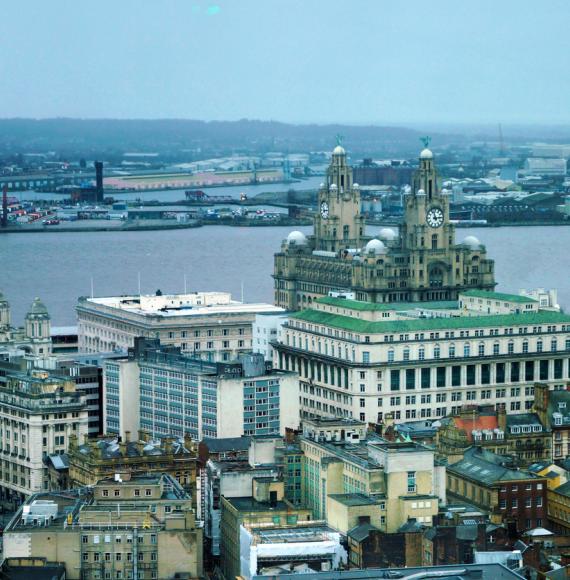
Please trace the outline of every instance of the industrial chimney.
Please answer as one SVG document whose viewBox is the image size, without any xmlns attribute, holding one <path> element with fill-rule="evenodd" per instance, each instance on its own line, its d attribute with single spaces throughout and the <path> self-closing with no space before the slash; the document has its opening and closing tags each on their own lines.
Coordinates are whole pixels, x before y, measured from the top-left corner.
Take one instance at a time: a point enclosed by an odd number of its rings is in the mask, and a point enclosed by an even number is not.
<svg viewBox="0 0 570 580">
<path fill-rule="evenodd" d="M 103 162 L 95 161 L 94 163 L 96 175 L 96 202 L 103 202 Z"/>
</svg>

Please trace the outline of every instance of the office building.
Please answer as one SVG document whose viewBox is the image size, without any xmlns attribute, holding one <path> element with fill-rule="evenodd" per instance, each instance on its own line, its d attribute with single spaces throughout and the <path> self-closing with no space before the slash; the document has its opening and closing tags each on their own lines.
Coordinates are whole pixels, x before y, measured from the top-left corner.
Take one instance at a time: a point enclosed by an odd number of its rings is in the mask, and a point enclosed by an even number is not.
<svg viewBox="0 0 570 580">
<path fill-rule="evenodd" d="M 287 320 L 288 314 L 284 312 L 275 314 L 271 313 L 267 314 L 260 314 L 256 315 L 252 328 L 252 351 L 263 355 L 266 361 L 273 361 L 273 348 L 272 344 L 277 338 L 283 324 Z"/>
<path fill-rule="evenodd" d="M 307 237 L 302 232 L 292 232 L 283 243 L 281 249 L 275 256 L 274 274 L 275 286 L 275 304 L 289 310 L 298 310 L 308 307 L 314 300 L 334 292 L 353 292 L 358 300 L 375 304 L 385 303 L 442 300 L 455 300 L 460 292 L 469 289 L 494 290 L 494 262 L 487 257 L 485 248 L 475 236 L 468 236 L 459 244 L 455 238 L 455 226 L 449 219 L 450 191 L 440 190 L 432 152 L 426 148 L 420 153 L 419 168 L 413 177 L 411 190 L 404 200 L 405 219 L 398 233 L 388 228 L 382 229 L 377 237 L 371 238 L 365 234 L 365 221 L 360 209 L 360 189 L 353 179 L 352 169 L 347 163 L 345 150 L 339 144 L 334 150 L 325 181 L 318 194 L 318 209 L 315 219 L 314 235 Z"/>
<path fill-rule="evenodd" d="M 235 359 L 238 355 L 252 350 L 252 323 L 258 313 L 279 313 L 283 310 L 268 304 L 251 304 L 234 301 L 229 293 L 219 292 L 198 292 L 189 294 L 171 295 L 146 295 L 80 299 L 77 306 L 79 346 L 79 351 L 83 353 L 124 351 L 133 346 L 135 337 L 159 338 L 164 345 L 179 347 L 183 352 L 212 361 L 227 361 Z"/>
<path fill-rule="evenodd" d="M 257 573 L 265 559 L 265 567 L 277 562 L 302 561 L 303 550 L 291 550 L 292 546 L 285 546 L 284 543 L 304 541 L 301 533 L 296 539 L 292 529 L 279 529 L 288 526 L 295 526 L 302 522 L 306 525 L 313 526 L 311 510 L 294 506 L 285 500 L 283 482 L 270 477 L 252 479 L 252 491 L 243 497 L 226 497 L 222 495 L 221 502 L 221 568 L 225 578 L 234 578 L 239 575 L 249 578 Z M 340 562 L 340 556 L 344 551 L 340 543 L 340 536 L 337 532 L 335 545 L 336 549 L 332 548 L 330 543 L 324 542 L 325 538 L 311 537 L 316 542 L 322 541 L 324 544 L 311 546 L 316 550 L 310 555 L 322 554 L 324 548 L 328 548 L 326 561 L 333 559 L 335 567 L 330 569 L 338 569 Z M 249 528 L 275 528 L 272 542 L 268 537 L 257 536 L 259 541 L 254 540 L 255 533 L 249 531 Z M 280 551 L 276 545 L 271 549 L 263 550 L 263 543 L 280 543 Z M 328 530 L 332 535 L 334 530 Z M 306 541 L 311 536 L 305 536 Z"/>
<path fill-rule="evenodd" d="M 347 417 L 380 424 L 387 413 L 391 413 L 396 422 L 442 417 L 458 413 L 465 404 L 505 405 L 507 413 L 518 413 L 531 410 L 534 400 L 534 383 L 539 380 L 551 389 L 565 389 L 570 377 L 570 315 L 541 309 L 539 303 L 528 297 L 473 290 L 459 293 L 457 301 L 379 304 L 334 297 L 317 298 L 308 309 L 291 314 L 274 346 L 276 367 L 299 373 L 302 417 Z"/>
<path fill-rule="evenodd" d="M 196 524 L 190 496 L 168 475 L 135 476 L 128 480 L 113 478 L 101 481 L 91 489 L 83 488 L 68 491 L 36 494 L 23 506 L 4 531 L 4 556 L 8 558 L 25 557 L 45 558 L 59 562 L 65 566 L 67 579 L 95 580 L 136 578 L 145 580 L 181 577 L 184 573 L 193 578 L 202 577 L 202 528 Z"/>
<path fill-rule="evenodd" d="M 158 340 L 136 339 L 135 348 L 130 349 L 128 358 L 107 361 L 105 365 L 104 395 L 106 433 L 124 436 L 127 431 L 135 434 L 140 429 L 146 430 L 154 437 L 172 436 L 183 437 L 187 434 L 198 441 L 205 437 L 239 437 L 243 435 L 284 435 L 286 427 L 297 428 L 299 423 L 298 377 L 296 373 L 270 369 L 260 354 L 243 355 L 238 362 L 212 363 L 184 355 L 180 348 L 161 346 Z"/>
<path fill-rule="evenodd" d="M 471 447 L 464 454 L 464 458 L 458 462 L 447 466 L 447 491 L 450 496 L 459 498 L 476 506 L 490 514 L 492 523 L 499 524 L 509 521 L 516 522 L 518 532 L 546 525 L 547 509 L 547 480 L 529 471 L 515 468 L 508 458 L 478 447 Z"/>
<path fill-rule="evenodd" d="M 103 433 L 103 371 L 102 367 L 96 364 L 89 364 L 71 359 L 67 359 L 67 354 L 65 359 L 56 361 L 55 368 L 49 372 L 57 376 L 60 376 L 74 381 L 76 386 L 76 390 L 84 395 L 86 401 L 88 416 L 88 433 L 90 437 L 96 437 Z"/>
<path fill-rule="evenodd" d="M 126 480 L 137 475 L 149 475 L 166 473 L 175 479 L 196 501 L 197 455 L 197 445 L 188 437 L 180 440 L 175 438 L 152 439 L 147 432 L 142 431 L 132 436 L 128 432 L 125 438 L 119 442 L 116 438 L 106 436 L 82 441 L 75 436 L 71 435 L 67 456 L 69 467 L 69 478 L 71 487 L 81 487 L 93 485 L 104 479 L 111 478 L 116 474 Z"/>
<path fill-rule="evenodd" d="M 0 383 L 0 434 L 3 458 L 0 475 L 0 492 L 4 498 L 22 499 L 34 493 L 48 489 L 49 483 L 48 475 L 44 460 L 50 455 L 66 453 L 72 434 L 82 438 L 88 433 L 88 416 L 85 397 L 77 391 L 74 381 L 52 376 L 46 371 L 36 369 L 27 371 L 11 370 L 4 367 L 1 372 L 2 376 Z"/>
<path fill-rule="evenodd" d="M 428 526 L 432 525 L 433 516 L 437 514 L 439 503 L 445 504 L 445 467 L 434 462 L 434 450 L 421 445 L 406 441 L 390 442 L 366 431 L 366 424 L 355 420 L 315 419 L 303 421 L 303 433 L 300 439 L 300 446 L 303 453 L 303 503 L 313 511 L 316 518 L 326 520 L 329 525 L 345 534 L 360 522 L 363 517 L 369 518 L 368 522 L 382 531 L 393 532 L 411 518 Z"/>
</svg>

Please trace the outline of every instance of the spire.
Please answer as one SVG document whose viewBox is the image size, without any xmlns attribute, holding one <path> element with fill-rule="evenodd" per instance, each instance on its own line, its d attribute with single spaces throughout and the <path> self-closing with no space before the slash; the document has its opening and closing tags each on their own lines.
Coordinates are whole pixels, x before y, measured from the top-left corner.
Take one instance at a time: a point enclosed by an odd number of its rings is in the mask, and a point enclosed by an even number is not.
<svg viewBox="0 0 570 580">
<path fill-rule="evenodd" d="M 421 190 L 426 194 L 429 200 L 431 200 L 433 196 L 437 194 L 437 176 L 435 170 L 433 152 L 427 147 L 430 144 L 431 138 L 427 136 L 420 139 L 424 145 L 424 149 L 420 152 L 419 161 L 419 169 L 414 176 L 413 185 L 413 193 L 416 194 Z"/>
</svg>

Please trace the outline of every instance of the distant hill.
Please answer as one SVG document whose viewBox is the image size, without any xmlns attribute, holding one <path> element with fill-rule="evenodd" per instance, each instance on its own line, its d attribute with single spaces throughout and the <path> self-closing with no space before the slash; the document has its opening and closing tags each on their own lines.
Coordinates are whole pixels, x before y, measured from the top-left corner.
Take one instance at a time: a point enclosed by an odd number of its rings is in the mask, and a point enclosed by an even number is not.
<svg viewBox="0 0 570 580">
<path fill-rule="evenodd" d="M 353 153 L 365 153 L 384 152 L 389 153 L 416 152 L 421 145 L 419 138 L 423 133 L 414 129 L 395 127 L 340 125 L 298 125 L 269 121 L 242 120 L 238 121 L 158 120 L 84 120 L 60 118 L 43 120 L 25 119 L 0 119 L 0 149 L 43 150 L 50 148 L 70 151 L 112 149 L 141 151 L 194 149 L 198 148 L 267 151 L 276 150 L 305 151 L 331 150 L 337 134 L 343 135 L 346 146 Z"/>
</svg>

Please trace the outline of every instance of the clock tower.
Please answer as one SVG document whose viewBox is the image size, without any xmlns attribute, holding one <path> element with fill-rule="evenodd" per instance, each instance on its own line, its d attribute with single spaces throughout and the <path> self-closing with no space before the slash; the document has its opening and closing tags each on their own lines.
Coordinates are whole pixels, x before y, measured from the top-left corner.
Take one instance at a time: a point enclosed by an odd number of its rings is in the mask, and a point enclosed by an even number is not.
<svg viewBox="0 0 570 580">
<path fill-rule="evenodd" d="M 404 204 L 405 208 L 405 220 L 402 226 L 402 247 L 412 252 L 414 265 L 426 285 L 431 288 L 443 287 L 452 281 L 452 266 L 449 262 L 450 251 L 455 247 L 455 229 L 449 218 L 449 205 L 450 199 L 447 191 L 439 189 L 432 152 L 426 147 L 421 151 L 419 169 L 415 174 L 412 184 L 411 192 L 405 196 Z"/>
<path fill-rule="evenodd" d="M 315 221 L 315 250 L 335 252 L 351 248 L 360 248 L 364 237 L 365 220 L 360 214 L 360 193 L 358 184 L 353 183 L 352 169 L 347 163 L 345 150 L 339 143 L 333 151 L 331 163 L 327 171 L 326 183 L 321 186 L 318 196 L 318 203 Z"/>
</svg>

